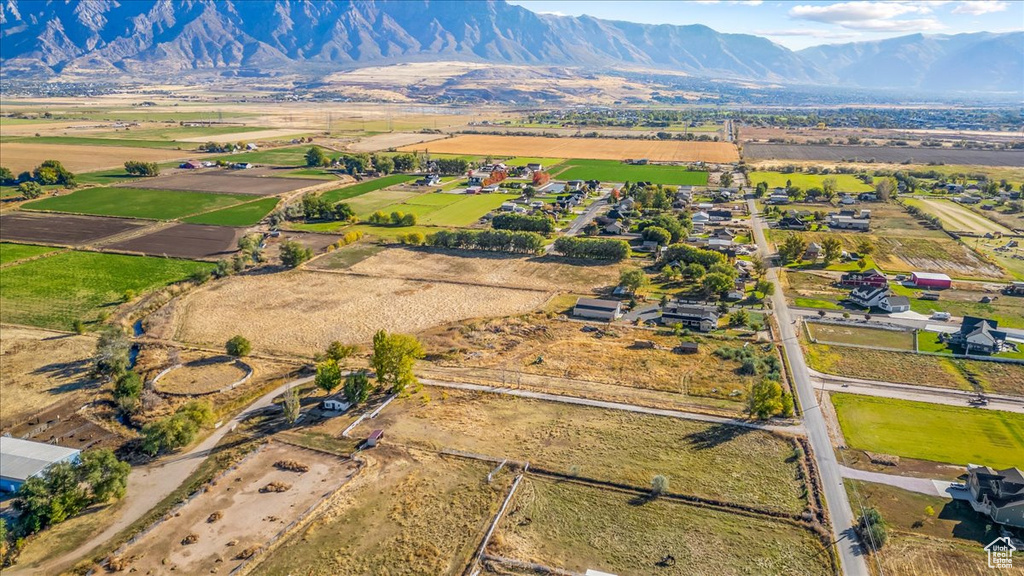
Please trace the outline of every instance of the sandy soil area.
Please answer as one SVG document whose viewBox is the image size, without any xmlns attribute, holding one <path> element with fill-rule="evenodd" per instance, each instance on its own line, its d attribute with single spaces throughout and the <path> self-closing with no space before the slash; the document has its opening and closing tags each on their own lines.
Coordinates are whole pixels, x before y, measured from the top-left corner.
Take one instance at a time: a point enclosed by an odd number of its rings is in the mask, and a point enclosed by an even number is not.
<svg viewBox="0 0 1024 576">
<path fill-rule="evenodd" d="M 51 159 L 58 160 L 69 170 L 75 173 L 122 167 L 126 160 L 134 160 L 150 162 L 154 161 L 159 162 L 186 157 L 188 151 L 112 146 L 69 146 L 16 142 L 14 143 L 0 143 L 0 154 L 3 158 L 4 165 L 16 173 L 32 169 L 44 160 Z"/>
<path fill-rule="evenodd" d="M 167 335 L 182 341 L 219 347 L 234 334 L 243 334 L 252 341 L 255 350 L 309 356 L 323 349 L 333 340 L 354 343 L 368 342 L 378 329 L 414 333 L 439 325 L 468 318 L 503 316 L 523 313 L 541 306 L 550 295 L 543 292 L 398 279 L 372 278 L 321 272 L 297 271 L 288 273 L 254 276 L 236 276 L 225 281 L 212 283 L 187 295 L 173 306 Z"/>
<path fill-rule="evenodd" d="M 0 330 L 0 414 L 0 423 L 5 428 L 17 424 L 22 417 L 39 412 L 44 408 L 63 399 L 69 394 L 96 382 L 88 377 L 96 340 L 91 336 L 74 336 L 44 330 L 9 326 L 4 325 Z"/>
<path fill-rule="evenodd" d="M 240 562 L 236 557 L 241 551 L 255 545 L 262 545 L 282 530 L 322 497 L 336 490 L 355 472 L 356 467 L 333 456 L 288 445 L 274 443 L 263 448 L 233 471 L 130 547 L 121 557 L 131 569 L 140 574 L 154 574 L 175 571 L 185 574 L 197 574 L 228 571 Z M 310 467 L 307 472 L 295 472 L 276 469 L 274 462 L 293 459 Z M 262 493 L 258 491 L 272 482 L 279 482 L 292 486 L 287 491 Z M 182 540 L 192 533 L 198 538 L 193 544 L 183 544 Z M 210 523 L 211 514 L 220 512 L 221 518 Z"/>
</svg>

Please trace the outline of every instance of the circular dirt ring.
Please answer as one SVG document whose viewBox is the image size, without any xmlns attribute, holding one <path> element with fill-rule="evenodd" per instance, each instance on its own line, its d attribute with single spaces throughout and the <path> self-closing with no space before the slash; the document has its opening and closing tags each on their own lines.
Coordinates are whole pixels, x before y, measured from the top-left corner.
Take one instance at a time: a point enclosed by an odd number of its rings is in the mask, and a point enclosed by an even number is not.
<svg viewBox="0 0 1024 576">
<path fill-rule="evenodd" d="M 156 391 L 163 394 L 191 396 L 217 393 L 242 383 L 252 375 L 252 368 L 243 362 L 225 357 L 215 357 L 190 361 L 163 371 L 153 382 L 153 386 Z"/>
</svg>

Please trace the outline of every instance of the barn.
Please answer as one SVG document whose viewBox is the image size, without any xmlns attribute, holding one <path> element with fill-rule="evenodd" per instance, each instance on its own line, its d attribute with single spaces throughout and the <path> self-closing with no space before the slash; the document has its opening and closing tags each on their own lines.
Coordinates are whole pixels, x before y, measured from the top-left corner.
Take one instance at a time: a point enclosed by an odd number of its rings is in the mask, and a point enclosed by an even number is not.
<svg viewBox="0 0 1024 576">
<path fill-rule="evenodd" d="M 940 289 L 951 288 L 951 278 L 945 274 L 926 272 L 913 272 L 911 275 L 911 280 L 915 286 L 923 288 Z"/>
<path fill-rule="evenodd" d="M 0 438 L 0 491 L 9 492 L 16 492 L 23 483 L 31 477 L 40 476 L 50 467 L 61 462 L 77 462 L 80 456 L 80 450 L 5 436 Z"/>
</svg>

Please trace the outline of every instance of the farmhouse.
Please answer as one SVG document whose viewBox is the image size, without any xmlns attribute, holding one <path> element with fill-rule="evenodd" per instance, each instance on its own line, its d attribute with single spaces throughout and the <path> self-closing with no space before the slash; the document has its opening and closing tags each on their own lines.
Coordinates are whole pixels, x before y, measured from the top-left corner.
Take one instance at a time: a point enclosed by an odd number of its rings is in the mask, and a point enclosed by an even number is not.
<svg viewBox="0 0 1024 576">
<path fill-rule="evenodd" d="M 708 332 L 717 328 L 719 317 L 716 310 L 699 306 L 685 305 L 677 303 L 669 303 L 662 309 L 661 323 L 669 327 L 679 323 L 685 328 L 704 332 Z"/>
<path fill-rule="evenodd" d="M 940 273 L 920 272 L 912 272 L 911 276 L 911 280 L 914 285 L 921 288 L 944 289 L 951 287 L 951 279 L 948 275 Z"/>
<path fill-rule="evenodd" d="M 22 484 L 30 478 L 42 475 L 49 467 L 61 462 L 77 462 L 80 456 L 80 450 L 5 436 L 0 438 L 0 491 L 7 492 L 16 492 Z"/>
<path fill-rule="evenodd" d="M 992 354 L 1000 352 L 1007 337 L 1006 332 L 998 330 L 998 321 L 969 316 L 965 316 L 959 331 L 951 335 L 951 343 L 956 346 L 962 347 L 967 354 L 975 353 Z"/>
<path fill-rule="evenodd" d="M 321 405 L 324 410 L 344 412 L 351 407 L 351 403 L 347 401 L 343 395 L 334 395 L 322 401 Z"/>
<path fill-rule="evenodd" d="M 878 287 L 882 287 L 887 286 L 887 279 L 885 275 L 876 269 L 872 268 L 867 270 L 850 272 L 843 274 L 839 283 L 844 286 L 862 286 L 864 285 Z"/>
<path fill-rule="evenodd" d="M 867 285 L 855 287 L 848 296 L 849 300 L 856 304 L 867 308 L 876 307 L 880 305 L 883 298 L 887 297 L 888 291 L 887 287 L 875 287 Z"/>
<path fill-rule="evenodd" d="M 969 502 L 974 510 L 987 516 L 996 523 L 1024 529 L 1024 473 L 1018 468 L 1011 468 L 996 470 L 986 466 L 968 465 L 968 479 L 966 483 L 970 494 Z"/>
<path fill-rule="evenodd" d="M 419 179 L 415 182 L 415 185 L 420 186 L 436 186 L 441 183 L 441 179 L 439 175 L 435 174 L 428 174 L 423 177 Z"/>
<path fill-rule="evenodd" d="M 543 171 L 543 165 L 540 163 L 528 163 L 526 166 L 527 169 L 532 172 L 539 172 Z"/>
<path fill-rule="evenodd" d="M 621 302 L 612 300 L 595 299 L 587 298 L 579 298 L 576 303 L 573 310 L 573 315 L 579 317 L 607 321 L 611 321 L 617 319 L 622 315 Z"/>
</svg>

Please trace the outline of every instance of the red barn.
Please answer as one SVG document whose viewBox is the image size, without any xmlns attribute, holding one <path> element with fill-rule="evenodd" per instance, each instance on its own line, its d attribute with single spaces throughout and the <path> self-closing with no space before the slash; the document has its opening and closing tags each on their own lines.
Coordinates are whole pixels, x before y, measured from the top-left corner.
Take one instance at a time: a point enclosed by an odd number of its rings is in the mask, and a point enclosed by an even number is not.
<svg viewBox="0 0 1024 576">
<path fill-rule="evenodd" d="M 951 288 L 951 278 L 945 274 L 925 272 L 912 272 L 911 279 L 915 286 L 923 288 L 940 289 Z"/>
</svg>

